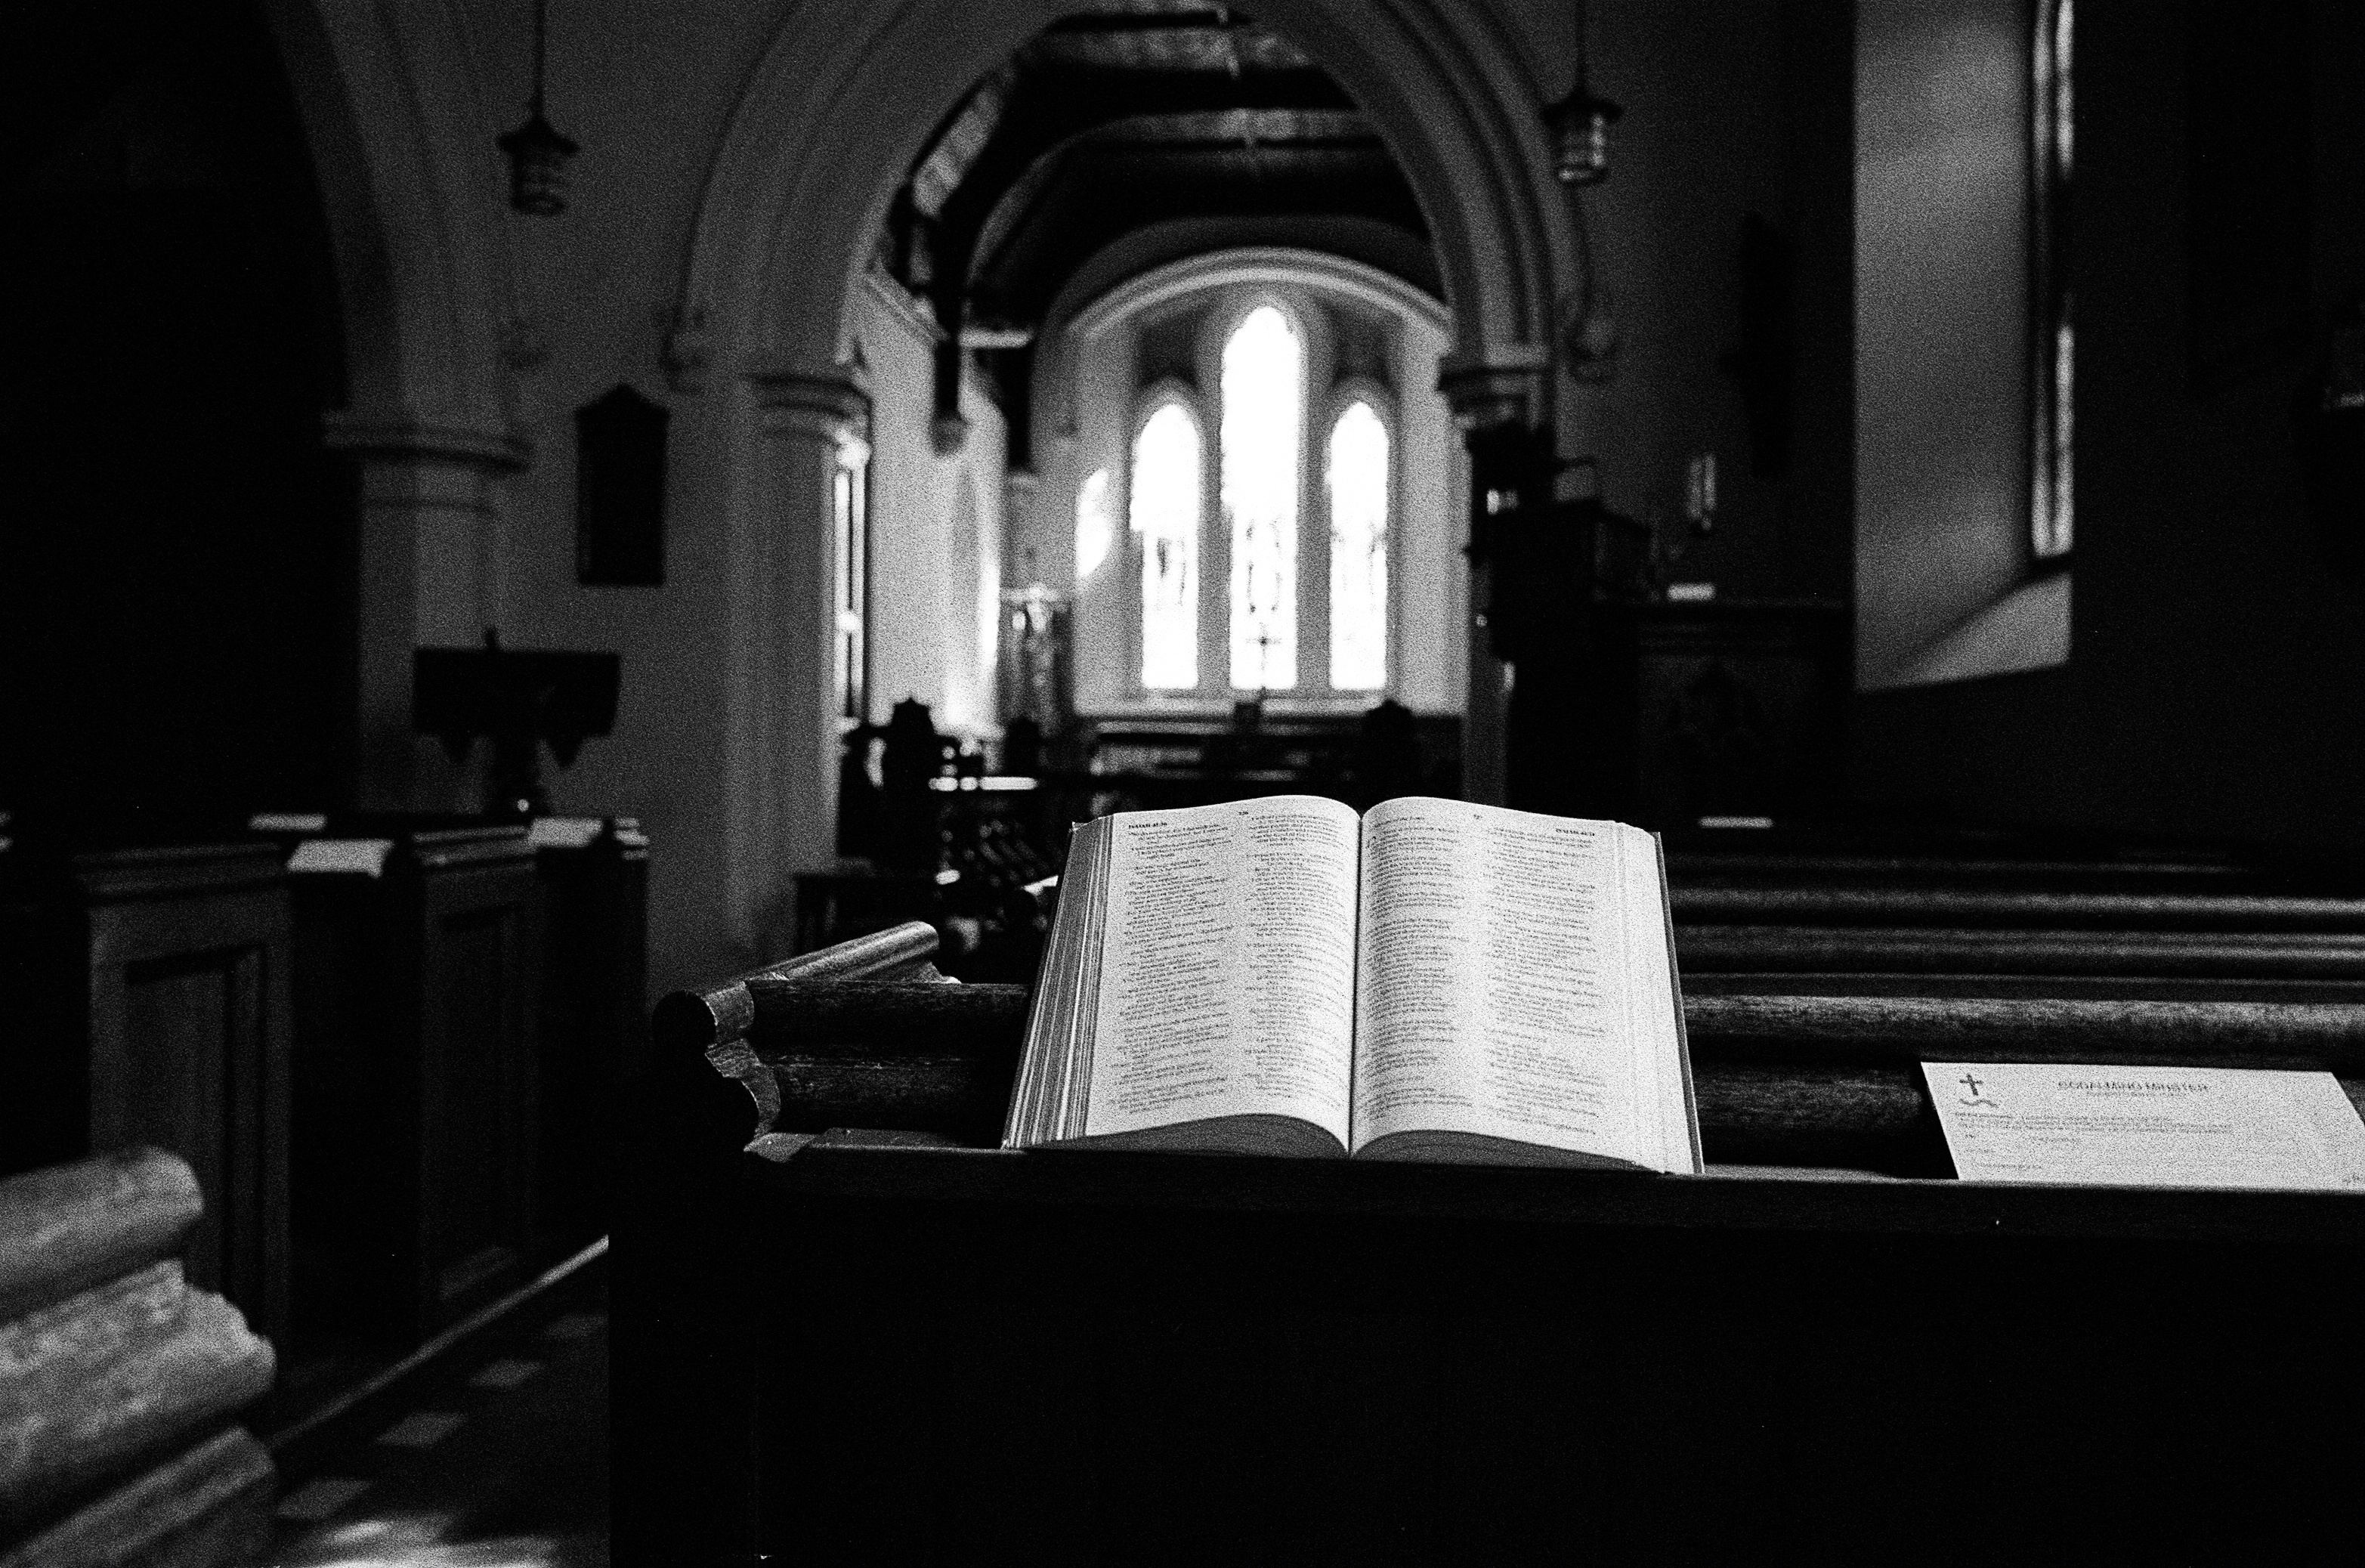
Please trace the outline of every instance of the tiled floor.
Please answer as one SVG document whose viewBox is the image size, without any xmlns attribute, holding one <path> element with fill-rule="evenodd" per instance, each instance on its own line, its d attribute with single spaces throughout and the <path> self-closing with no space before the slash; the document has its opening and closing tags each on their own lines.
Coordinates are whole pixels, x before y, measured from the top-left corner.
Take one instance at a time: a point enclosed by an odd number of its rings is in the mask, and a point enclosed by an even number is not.
<svg viewBox="0 0 2365 1568">
<path fill-rule="evenodd" d="M 318 1457 L 305 1473 L 284 1476 L 273 1564 L 282 1568 L 604 1568 L 608 1562 L 607 1323 L 603 1304 L 558 1317 L 525 1339 L 503 1345 L 457 1367 L 446 1382 L 422 1391 L 414 1408 L 382 1424 L 377 1432 Z"/>
</svg>

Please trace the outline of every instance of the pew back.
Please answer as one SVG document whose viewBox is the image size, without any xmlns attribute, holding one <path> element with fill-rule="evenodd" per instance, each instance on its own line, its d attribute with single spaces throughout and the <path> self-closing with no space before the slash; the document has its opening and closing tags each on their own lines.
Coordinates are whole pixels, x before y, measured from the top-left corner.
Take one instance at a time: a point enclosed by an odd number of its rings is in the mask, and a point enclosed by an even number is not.
<svg viewBox="0 0 2365 1568">
<path fill-rule="evenodd" d="M 683 1004 L 658 1048 L 702 1052 L 755 1096 L 739 1113 L 751 1151 L 702 1194 L 716 1315 L 751 1350 L 701 1386 L 730 1461 L 658 1468 L 667 1485 L 741 1487 L 701 1514 L 741 1550 L 907 1560 L 1014 1551 L 1043 1562 L 1280 1561 L 1806 1560 L 1876 1541 L 1889 1555 L 2010 1560 L 2039 1539 L 2065 1552 L 2273 1551 L 2340 1523 L 2337 1480 L 2361 1454 L 2339 1416 L 2365 1389 L 2336 1345 L 2348 1294 L 2365 1281 L 2365 1204 L 2348 1194 L 2011 1187 L 1951 1180 L 1913 1062 L 1933 1057 L 2326 1067 L 2359 1095 L 2365 1017 L 2347 996 L 2051 996 L 1963 980 L 1940 995 L 1698 993 L 1686 1002 L 1711 1174 L 1698 1177 L 994 1149 L 1024 1020 L 1020 989 L 837 979 L 745 976 L 726 1003 Z M 2340 1436 L 2295 1453 L 2282 1434 L 2324 1420 Z"/>
</svg>

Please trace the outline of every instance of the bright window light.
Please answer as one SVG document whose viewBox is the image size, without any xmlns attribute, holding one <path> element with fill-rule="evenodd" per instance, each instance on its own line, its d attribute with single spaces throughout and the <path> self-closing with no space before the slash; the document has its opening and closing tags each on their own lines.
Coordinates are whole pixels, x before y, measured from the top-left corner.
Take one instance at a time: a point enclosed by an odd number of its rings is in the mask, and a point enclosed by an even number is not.
<svg viewBox="0 0 2365 1568">
<path fill-rule="evenodd" d="M 1298 334 L 1280 310 L 1267 304 L 1250 311 L 1224 345 L 1221 366 L 1221 498 L 1231 538 L 1229 679 L 1236 689 L 1286 690 L 1296 686 L 1296 566 L 1304 363 Z"/>
<path fill-rule="evenodd" d="M 1330 686 L 1338 690 L 1376 690 L 1385 687 L 1388 605 L 1389 435 L 1384 423 L 1369 402 L 1356 400 L 1333 423 L 1327 444 L 1326 483 L 1330 521 Z"/>
<path fill-rule="evenodd" d="M 1129 528 L 1142 538 L 1142 685 L 1149 690 L 1187 691 L 1197 687 L 1198 539 L 1202 504 L 1202 436 L 1196 420 L 1183 404 L 1169 401 L 1145 422 L 1134 443 Z"/>
</svg>

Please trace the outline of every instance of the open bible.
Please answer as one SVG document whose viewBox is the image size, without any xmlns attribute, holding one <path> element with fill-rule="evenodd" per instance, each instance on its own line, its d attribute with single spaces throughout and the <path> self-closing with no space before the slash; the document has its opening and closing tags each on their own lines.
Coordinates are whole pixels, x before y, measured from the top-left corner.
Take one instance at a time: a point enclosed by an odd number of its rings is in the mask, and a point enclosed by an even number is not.
<svg viewBox="0 0 2365 1568">
<path fill-rule="evenodd" d="M 1362 816 L 1327 798 L 1278 796 L 1207 807 L 1114 814 L 1076 827 L 1005 1129 L 1004 1147 L 1078 1146 L 1499 1163 L 1618 1166 L 1694 1173 L 1701 1168 L 1660 846 L 1653 834 L 1631 827 L 1420 797 L 1388 801 Z"/>
</svg>

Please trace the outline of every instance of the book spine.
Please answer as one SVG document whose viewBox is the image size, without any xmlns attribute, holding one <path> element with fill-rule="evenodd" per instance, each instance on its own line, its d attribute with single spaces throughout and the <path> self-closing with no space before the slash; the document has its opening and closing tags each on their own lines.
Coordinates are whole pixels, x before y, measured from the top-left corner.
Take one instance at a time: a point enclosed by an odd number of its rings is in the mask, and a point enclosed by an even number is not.
<svg viewBox="0 0 2365 1568">
<path fill-rule="evenodd" d="M 270 1345 L 249 1331 L 241 1313 L 220 1297 L 187 1287 L 177 1260 L 169 1260 L 0 1327 L 0 1529 L 19 1528 L 63 1498 L 160 1451 L 264 1394 L 271 1385 L 275 1361 Z"/>
<path fill-rule="evenodd" d="M 1674 903 L 1667 870 L 1667 857 L 1663 835 L 1655 832 L 1651 834 L 1655 862 L 1674 1013 L 1677 1064 L 1680 1073 L 1683 1111 L 1689 1148 L 1691 1174 L 1701 1173 L 1705 1169 L 1697 1087 L 1694 1075 L 1687 1011 L 1683 991 L 1673 909 Z"/>
</svg>

